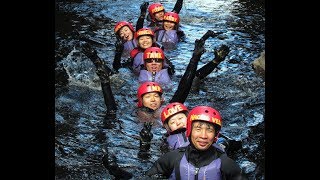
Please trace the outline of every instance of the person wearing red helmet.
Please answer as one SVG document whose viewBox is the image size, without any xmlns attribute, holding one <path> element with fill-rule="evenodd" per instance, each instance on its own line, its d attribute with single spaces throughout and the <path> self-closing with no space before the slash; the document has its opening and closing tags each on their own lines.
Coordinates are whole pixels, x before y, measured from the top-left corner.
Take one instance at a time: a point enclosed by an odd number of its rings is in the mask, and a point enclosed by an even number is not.
<svg viewBox="0 0 320 180">
<path fill-rule="evenodd" d="M 220 180 L 224 179 L 229 180 L 240 180 L 245 178 L 239 165 L 225 153 L 215 146 L 213 145 L 217 140 L 220 131 L 222 127 L 222 119 L 220 113 L 215 109 L 208 106 L 197 106 L 190 111 L 187 118 L 186 134 L 190 143 L 188 146 L 179 148 L 169 152 L 160 157 L 145 174 L 148 176 L 154 176 L 172 179 L 184 179 L 188 177 L 193 177 L 193 179 L 211 179 Z"/>
<path fill-rule="evenodd" d="M 168 48 L 175 47 L 175 45 L 179 42 L 184 40 L 185 39 L 185 35 L 183 31 L 181 29 L 179 24 L 180 20 L 180 18 L 178 14 L 174 12 L 166 12 L 164 15 L 163 22 L 163 26 L 160 28 L 155 29 L 155 33 L 156 41 L 161 43 L 166 49 Z"/>
<path fill-rule="evenodd" d="M 190 60 L 185 72 L 180 81 L 178 87 L 173 96 L 169 102 L 177 102 L 184 103 L 191 89 L 194 77 L 203 78 L 211 72 L 220 63 L 216 63 L 215 61 L 219 62 L 225 59 L 229 52 L 229 48 L 227 46 L 223 46 L 219 50 L 215 50 L 215 54 L 214 63 L 211 61 L 201 68 L 197 70 L 198 63 L 201 57 L 205 50 L 204 45 L 205 41 L 211 36 L 214 35 L 214 31 L 209 31 L 203 35 L 201 39 L 195 41 L 195 46 L 192 57 Z M 161 101 L 159 100 L 157 104 L 153 103 L 154 107 L 152 108 L 148 107 L 147 101 L 142 101 L 143 97 L 141 93 L 138 93 L 138 99 L 140 103 L 138 104 L 139 110 L 144 112 L 140 114 L 147 114 L 141 119 L 156 119 L 160 117 L 161 107 Z M 160 55 L 152 55 L 155 57 L 161 57 L 161 52 Z M 162 93 L 159 93 L 159 99 L 161 99 Z M 152 80 L 157 81 L 152 76 L 151 75 Z M 161 87 L 161 85 L 157 82 L 156 83 Z M 149 59 L 153 59 L 150 56 Z M 147 94 L 148 92 L 144 93 Z M 154 61 L 156 60 L 151 60 Z M 146 81 L 149 82 L 151 81 Z"/>
<path fill-rule="evenodd" d="M 186 137 L 187 118 L 189 111 L 185 105 L 181 103 L 177 102 L 173 102 L 164 107 L 161 113 L 161 119 L 163 126 L 167 131 L 165 135 L 166 142 L 169 150 L 173 150 L 182 147 L 187 146 L 189 143 L 187 136 Z M 228 143 L 224 138 L 220 138 L 219 141 L 218 147 L 217 144 L 212 144 L 221 150 L 223 152 L 225 152 L 227 147 Z"/>
<path fill-rule="evenodd" d="M 150 81 L 157 82 L 163 86 L 167 86 L 171 85 L 171 79 L 168 70 L 169 69 L 164 66 L 166 63 L 165 56 L 162 49 L 157 47 L 150 47 L 145 50 L 143 56 L 144 66 L 140 71 L 138 81 L 141 83 L 146 81 Z"/>
<path fill-rule="evenodd" d="M 188 141 L 185 134 L 186 130 L 187 122 L 187 117 L 188 111 L 187 107 L 183 104 L 179 102 L 173 102 L 164 107 L 161 113 L 161 119 L 163 126 L 167 131 L 165 135 L 166 144 L 168 147 L 168 149 L 173 150 L 186 145 L 185 144 L 189 142 Z"/>
<path fill-rule="evenodd" d="M 147 48 L 154 47 L 160 47 L 159 44 L 157 44 L 155 40 L 154 33 L 150 28 L 140 28 L 135 34 L 134 38 L 136 39 L 138 46 L 139 47 L 134 48 L 130 53 L 130 57 L 132 62 L 132 66 L 133 72 L 137 75 L 139 75 L 141 69 L 143 69 L 145 64 L 143 58 L 144 52 Z M 174 67 L 172 63 L 170 62 L 168 58 L 164 57 L 165 59 L 164 64 L 163 64 L 166 69 L 167 67 L 171 76 L 174 72 Z"/>
<path fill-rule="evenodd" d="M 130 23 L 126 21 L 121 21 L 117 22 L 114 28 L 114 32 L 117 40 L 115 44 L 116 49 L 113 63 L 113 67 L 117 72 L 119 68 L 120 68 L 127 65 L 128 63 L 129 62 L 121 63 L 121 57 L 127 58 L 130 57 L 130 53 L 134 48 L 138 46 L 136 41 L 134 37 L 135 32 L 137 31 L 143 27 L 143 21 L 139 18 L 136 24 L 136 31 L 134 29 L 131 23 Z M 146 2 L 141 5 L 141 9 L 140 16 L 143 17 L 145 16 L 147 7 L 150 3 Z"/>
<path fill-rule="evenodd" d="M 157 28 L 161 28 L 163 25 L 163 21 L 165 12 L 166 12 L 164 7 L 161 3 L 155 2 L 157 3 L 152 3 L 148 8 L 148 13 L 147 20 L 152 22 L 146 27 L 152 28 L 150 29 L 154 30 Z M 177 0 L 177 1 L 172 11 L 171 12 L 179 13 L 182 7 L 183 1 L 184 0 Z"/>
</svg>

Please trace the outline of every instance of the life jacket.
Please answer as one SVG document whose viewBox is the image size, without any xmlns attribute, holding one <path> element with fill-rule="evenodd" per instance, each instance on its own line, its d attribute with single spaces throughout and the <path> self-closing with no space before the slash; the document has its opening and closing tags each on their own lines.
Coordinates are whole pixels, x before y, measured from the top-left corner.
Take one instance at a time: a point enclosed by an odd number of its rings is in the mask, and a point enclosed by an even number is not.
<svg viewBox="0 0 320 180">
<path fill-rule="evenodd" d="M 156 37 L 156 41 L 161 42 L 176 44 L 178 43 L 179 39 L 178 35 L 177 34 L 177 30 L 168 30 L 160 29 L 155 32 Z"/>
<path fill-rule="evenodd" d="M 189 142 L 187 137 L 186 136 L 185 132 L 179 132 L 181 133 L 173 134 L 169 135 L 167 138 L 167 142 L 170 149 L 173 150 L 178 148 L 187 146 L 190 143 L 186 143 Z"/>
<path fill-rule="evenodd" d="M 135 57 L 140 51 L 137 46 L 136 48 L 135 46 L 135 48 L 131 50 L 130 55 L 130 56 L 133 60 Z"/>
<path fill-rule="evenodd" d="M 169 77 L 168 71 L 167 69 L 163 69 L 158 72 L 154 73 L 148 71 L 144 69 L 141 69 L 140 72 L 138 80 L 140 84 L 141 83 L 147 81 L 151 81 L 156 82 L 162 85 L 170 84 L 171 82 L 170 75 Z"/>
<path fill-rule="evenodd" d="M 221 160 L 220 158 L 216 159 L 206 166 L 198 168 L 195 168 L 192 164 L 188 163 L 188 162 L 185 155 L 184 155 L 180 162 L 180 167 L 179 169 L 180 177 L 179 179 L 183 180 L 187 180 L 191 179 L 200 180 L 206 179 L 211 180 L 221 180 L 221 174 L 220 170 L 221 164 Z M 175 174 L 171 174 L 173 175 L 168 178 L 170 179 L 176 179 Z"/>
<path fill-rule="evenodd" d="M 124 48 L 123 53 L 128 54 L 130 54 L 133 49 L 137 47 L 137 44 L 135 40 L 132 40 L 128 41 L 123 44 L 124 46 Z"/>
</svg>

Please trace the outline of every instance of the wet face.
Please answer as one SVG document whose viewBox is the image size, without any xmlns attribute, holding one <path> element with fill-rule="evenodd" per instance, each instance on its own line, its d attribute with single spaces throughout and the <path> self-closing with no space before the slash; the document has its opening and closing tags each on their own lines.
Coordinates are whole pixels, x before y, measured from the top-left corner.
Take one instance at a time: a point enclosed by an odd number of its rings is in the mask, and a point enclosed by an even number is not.
<svg viewBox="0 0 320 180">
<path fill-rule="evenodd" d="M 196 121 L 192 123 L 191 137 L 191 141 L 196 148 L 196 149 L 201 150 L 205 150 L 207 149 L 214 143 L 215 131 L 213 124 L 201 121 Z"/>
<path fill-rule="evenodd" d="M 133 39 L 133 33 L 128 26 L 123 26 L 119 31 L 119 35 L 121 39 L 125 42 L 129 41 Z"/>
<path fill-rule="evenodd" d="M 157 21 L 163 21 L 164 15 L 164 11 L 161 11 L 156 13 L 155 12 L 154 16 Z"/>
<path fill-rule="evenodd" d="M 163 25 L 165 30 L 174 30 L 175 26 L 175 23 L 173 22 L 168 21 L 164 21 Z"/>
<path fill-rule="evenodd" d="M 154 110 L 158 109 L 161 105 L 161 95 L 160 97 L 159 93 L 155 92 L 152 92 L 144 94 L 142 98 L 142 102 L 143 106 L 147 107 L 153 110 Z"/>
<path fill-rule="evenodd" d="M 174 131 L 178 129 L 185 128 L 186 128 L 187 118 L 187 116 L 183 113 L 178 113 L 174 115 L 168 120 L 168 126 L 171 131 Z"/>
<path fill-rule="evenodd" d="M 145 36 L 140 36 L 138 39 L 138 44 L 141 48 L 146 49 L 152 46 L 153 41 L 152 37 L 148 35 L 143 35 Z"/>
<path fill-rule="evenodd" d="M 152 72 L 158 72 L 162 69 L 163 65 L 163 60 L 161 59 L 145 59 L 144 62 L 145 60 L 145 64 L 147 71 Z"/>
</svg>

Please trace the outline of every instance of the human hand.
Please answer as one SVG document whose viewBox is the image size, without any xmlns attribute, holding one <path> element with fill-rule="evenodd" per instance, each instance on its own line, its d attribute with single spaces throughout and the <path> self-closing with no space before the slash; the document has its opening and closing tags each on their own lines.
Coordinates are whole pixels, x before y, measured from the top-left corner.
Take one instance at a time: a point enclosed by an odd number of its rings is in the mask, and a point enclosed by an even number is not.
<svg viewBox="0 0 320 180">
<path fill-rule="evenodd" d="M 222 34 L 222 32 L 215 32 L 211 30 L 208 30 L 202 37 L 201 39 L 204 41 L 205 41 L 210 37 L 214 38 L 215 37 L 219 35 L 220 34 Z"/>
<path fill-rule="evenodd" d="M 153 134 L 151 132 L 152 123 L 150 122 L 145 122 L 144 125 L 143 129 L 140 132 L 140 136 L 143 142 L 150 142 L 153 137 Z"/>
<path fill-rule="evenodd" d="M 223 45 L 218 49 L 216 49 L 214 50 L 215 60 L 220 63 L 222 61 L 223 61 L 230 51 L 229 47 L 227 45 Z"/>
<path fill-rule="evenodd" d="M 202 38 L 200 40 L 198 39 L 195 40 L 195 46 L 193 54 L 197 56 L 201 56 L 205 51 L 205 50 L 204 46 L 205 42 Z"/>
<path fill-rule="evenodd" d="M 141 11 L 142 12 L 146 13 L 146 11 L 149 5 L 149 2 L 143 2 L 140 7 Z"/>
</svg>

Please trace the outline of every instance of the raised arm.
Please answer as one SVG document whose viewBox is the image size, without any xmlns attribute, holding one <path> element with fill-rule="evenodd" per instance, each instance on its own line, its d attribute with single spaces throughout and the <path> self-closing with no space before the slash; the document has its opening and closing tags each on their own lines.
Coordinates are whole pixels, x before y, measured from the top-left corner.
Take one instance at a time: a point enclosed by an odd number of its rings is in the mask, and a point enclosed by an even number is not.
<svg viewBox="0 0 320 180">
<path fill-rule="evenodd" d="M 82 46 L 82 51 L 94 64 L 96 68 L 96 72 L 100 79 L 101 83 L 101 85 L 104 97 L 104 101 L 107 108 L 107 113 L 109 114 L 113 114 L 116 112 L 117 108 L 116 104 L 111 88 L 110 84 L 110 80 L 109 75 L 113 73 L 112 72 L 111 69 L 107 66 L 105 65 L 104 61 L 99 58 L 101 57 L 98 57 L 97 52 L 87 43 L 83 43 Z"/>
<path fill-rule="evenodd" d="M 113 62 L 113 69 L 118 72 L 118 69 L 121 68 L 121 59 L 124 47 L 124 46 L 120 39 L 117 39 L 116 43 L 115 44 L 115 54 Z"/>
<path fill-rule="evenodd" d="M 182 8 L 183 2 L 183 0 L 177 0 L 177 1 L 172 11 L 173 12 L 179 13 Z"/>
<path fill-rule="evenodd" d="M 225 60 L 225 58 L 228 54 L 230 50 L 229 51 L 229 47 L 225 45 L 222 45 L 219 49 L 215 49 L 214 51 L 215 57 L 213 60 L 209 62 L 204 66 L 198 70 L 197 69 L 196 75 L 199 79 L 203 79 L 204 78 L 209 74 L 218 66 L 221 61 Z"/>
<path fill-rule="evenodd" d="M 136 31 L 137 31 L 142 28 L 143 28 L 144 21 L 146 14 L 147 9 L 149 5 L 149 2 L 143 2 L 140 7 L 141 13 L 140 11 L 140 15 L 137 21 L 136 26 Z"/>
<path fill-rule="evenodd" d="M 182 7 L 183 0 L 177 0 L 176 4 L 175 4 L 173 9 L 172 12 L 175 12 L 179 14 L 180 11 Z"/>
<path fill-rule="evenodd" d="M 207 33 L 203 35 L 203 36 L 199 41 L 198 38 L 195 42 L 195 46 L 192 57 L 190 60 L 190 61 L 184 74 L 180 81 L 177 89 L 174 95 L 170 101 L 170 103 L 173 102 L 177 102 L 184 103 L 186 99 L 191 88 L 192 82 L 195 76 L 196 71 L 198 63 L 202 54 L 204 53 L 205 49 L 204 47 L 205 41 L 209 36 L 210 31 L 207 32 Z"/>
</svg>

